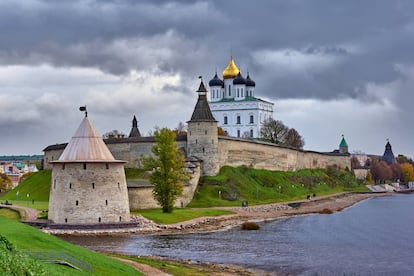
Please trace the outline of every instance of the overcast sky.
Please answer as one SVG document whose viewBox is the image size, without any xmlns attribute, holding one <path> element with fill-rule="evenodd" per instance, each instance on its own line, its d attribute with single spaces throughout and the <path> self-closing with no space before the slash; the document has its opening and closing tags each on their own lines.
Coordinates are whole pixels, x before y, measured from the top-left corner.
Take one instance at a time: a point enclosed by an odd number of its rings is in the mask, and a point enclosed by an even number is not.
<svg viewBox="0 0 414 276">
<path fill-rule="evenodd" d="M 77 107 L 87 104 L 90 119 L 101 134 L 115 129 L 129 134 L 132 118 L 136 114 L 141 133 L 146 134 L 156 126 L 175 128 L 180 121 L 185 122 L 189 120 L 196 101 L 200 74 L 207 83 L 214 75 L 216 68 L 220 76 L 232 53 L 236 63 L 245 76 L 248 70 L 256 84 L 256 96 L 275 103 L 274 117 L 289 126 L 298 130 L 305 140 L 305 149 L 327 151 L 337 148 L 343 133 L 351 150 L 374 154 L 382 154 L 388 137 L 396 155 L 402 153 L 414 158 L 413 106 L 414 102 L 414 1 L 347 0 L 213 1 L 97 1 L 1 0 L 0 5 L 0 155 L 40 154 L 47 145 L 66 142 L 71 138 L 84 116 Z"/>
</svg>

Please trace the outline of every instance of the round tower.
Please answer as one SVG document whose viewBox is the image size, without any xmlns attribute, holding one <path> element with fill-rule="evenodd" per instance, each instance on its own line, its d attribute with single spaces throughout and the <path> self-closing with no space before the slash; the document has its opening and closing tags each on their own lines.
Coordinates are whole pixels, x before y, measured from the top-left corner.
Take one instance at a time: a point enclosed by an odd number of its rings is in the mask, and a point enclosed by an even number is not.
<svg viewBox="0 0 414 276">
<path fill-rule="evenodd" d="M 124 169 L 125 161 L 115 160 L 113 156 L 99 134 L 89 120 L 86 112 L 86 115 L 60 157 L 58 161 L 51 161 L 52 167 L 52 174 L 48 218 L 56 224 L 80 224 L 121 223 L 130 221 L 130 216 L 128 194 Z"/>
<path fill-rule="evenodd" d="M 218 140 L 217 123 L 212 114 L 207 99 L 207 91 L 202 80 L 197 93 L 199 94 L 197 102 L 190 121 L 188 121 L 187 144 L 187 156 L 193 156 L 202 160 L 202 175 L 215 175 L 219 172 L 218 155 Z"/>
</svg>

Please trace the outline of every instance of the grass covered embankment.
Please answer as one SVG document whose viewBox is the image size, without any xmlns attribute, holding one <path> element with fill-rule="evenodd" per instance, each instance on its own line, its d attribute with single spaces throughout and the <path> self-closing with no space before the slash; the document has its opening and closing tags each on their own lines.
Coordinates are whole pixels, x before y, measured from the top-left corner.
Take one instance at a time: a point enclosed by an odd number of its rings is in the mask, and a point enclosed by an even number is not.
<svg viewBox="0 0 414 276">
<path fill-rule="evenodd" d="M 10 243 L 17 254 L 12 251 L 0 247 L 1 260 L 8 260 L 8 262 L 0 262 L 0 275 L 6 274 L 7 275 L 42 275 L 42 271 L 47 275 L 142 275 L 139 272 L 127 265 L 100 254 L 84 248 L 74 245 L 50 235 L 44 233 L 34 228 L 21 223 L 0 217 L 0 236 L 4 237 Z M 62 260 L 82 268 L 82 271 L 75 269 L 65 265 L 53 264 L 36 261 L 25 255 L 29 253 L 36 255 L 44 254 L 51 260 Z M 21 273 L 22 269 L 13 274 L 8 270 L 11 263 L 17 267 L 22 267 L 23 271 L 26 269 L 35 273 L 29 274 Z"/>
<path fill-rule="evenodd" d="M 192 201 L 187 207 L 239 206 L 241 206 L 242 202 L 246 201 L 251 205 L 290 201 L 301 199 L 306 199 L 308 195 L 316 194 L 316 196 L 348 191 L 368 191 L 366 187 L 357 181 L 349 170 L 339 170 L 332 167 L 325 169 L 317 169 L 313 170 L 307 169 L 291 172 L 261 170 L 244 167 L 222 167 L 218 176 L 204 176 L 200 181 L 200 185 L 196 192 Z"/>
<path fill-rule="evenodd" d="M 14 189 L 8 192 L 0 198 L 2 202 L 6 200 L 14 204 L 21 205 L 37 209 L 42 210 L 48 209 L 48 205 L 50 189 L 51 177 L 51 170 L 42 170 L 32 174 L 26 178 Z"/>
</svg>

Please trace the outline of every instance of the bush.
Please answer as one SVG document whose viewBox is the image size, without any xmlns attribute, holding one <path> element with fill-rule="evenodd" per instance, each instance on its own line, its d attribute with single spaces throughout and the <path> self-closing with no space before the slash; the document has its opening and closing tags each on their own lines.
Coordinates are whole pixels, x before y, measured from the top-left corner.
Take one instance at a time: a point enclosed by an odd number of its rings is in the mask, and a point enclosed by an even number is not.
<svg viewBox="0 0 414 276">
<path fill-rule="evenodd" d="M 46 272 L 42 264 L 35 260 L 24 255 L 18 251 L 13 247 L 12 243 L 8 241 L 5 237 L 0 235 L 0 275 L 46 275 Z"/>
<path fill-rule="evenodd" d="M 242 230 L 259 230 L 260 228 L 260 226 L 255 222 L 244 222 L 241 227 Z"/>
<path fill-rule="evenodd" d="M 318 212 L 321 214 L 332 214 L 333 212 L 331 209 L 325 208 L 322 210 Z"/>
</svg>

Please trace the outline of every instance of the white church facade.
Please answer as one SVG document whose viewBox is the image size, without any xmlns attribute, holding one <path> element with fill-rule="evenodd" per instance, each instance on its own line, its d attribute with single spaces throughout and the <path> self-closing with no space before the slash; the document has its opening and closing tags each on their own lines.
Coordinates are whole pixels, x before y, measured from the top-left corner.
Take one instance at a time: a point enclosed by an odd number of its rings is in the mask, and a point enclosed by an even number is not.
<svg viewBox="0 0 414 276">
<path fill-rule="evenodd" d="M 260 131 L 266 119 L 273 118 L 273 110 L 274 104 L 256 97 L 255 96 L 255 83 L 250 77 L 248 73 L 245 79 L 234 61 L 232 56 L 227 67 L 223 72 L 223 81 L 216 74 L 209 82 L 210 101 L 209 106 L 214 117 L 218 122 L 218 126 L 222 128 L 229 136 L 248 138 L 260 138 Z"/>
</svg>

